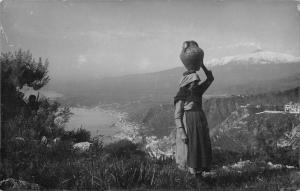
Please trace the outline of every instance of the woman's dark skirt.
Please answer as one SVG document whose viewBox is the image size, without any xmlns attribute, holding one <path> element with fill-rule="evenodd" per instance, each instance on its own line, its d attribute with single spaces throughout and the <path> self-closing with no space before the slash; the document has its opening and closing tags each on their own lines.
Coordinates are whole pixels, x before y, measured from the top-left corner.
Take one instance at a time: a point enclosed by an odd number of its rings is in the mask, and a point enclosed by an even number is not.
<svg viewBox="0 0 300 191">
<path fill-rule="evenodd" d="M 209 131 L 206 117 L 202 109 L 197 109 L 199 110 L 191 110 L 185 111 L 186 123 L 187 134 L 188 140 L 187 167 L 188 166 L 198 171 L 206 171 L 210 170 L 212 159 L 212 154 L 211 143 L 209 135 Z"/>
</svg>

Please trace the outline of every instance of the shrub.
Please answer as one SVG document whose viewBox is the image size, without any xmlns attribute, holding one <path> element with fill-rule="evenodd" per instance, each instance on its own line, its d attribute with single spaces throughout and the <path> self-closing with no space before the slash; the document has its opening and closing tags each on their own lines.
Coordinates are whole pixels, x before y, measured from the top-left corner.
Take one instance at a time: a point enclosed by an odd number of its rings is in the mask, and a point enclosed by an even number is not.
<svg viewBox="0 0 300 191">
<path fill-rule="evenodd" d="M 81 127 L 82 128 L 75 129 L 77 130 L 66 131 L 62 137 L 63 140 L 71 140 L 76 143 L 81 142 L 90 142 L 91 140 L 91 133 L 87 130 Z"/>
<path fill-rule="evenodd" d="M 112 157 L 119 158 L 129 158 L 133 156 L 145 156 L 145 153 L 140 149 L 140 145 L 131 142 L 131 141 L 124 139 L 110 144 L 106 146 L 105 147 L 104 149 L 105 153 Z"/>
</svg>

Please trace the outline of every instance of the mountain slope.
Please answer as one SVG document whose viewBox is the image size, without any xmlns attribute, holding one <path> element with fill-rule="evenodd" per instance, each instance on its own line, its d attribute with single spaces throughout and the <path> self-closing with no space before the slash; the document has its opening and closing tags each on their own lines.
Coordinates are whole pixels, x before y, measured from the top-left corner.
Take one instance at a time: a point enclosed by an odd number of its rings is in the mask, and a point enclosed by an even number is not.
<svg viewBox="0 0 300 191">
<path fill-rule="evenodd" d="M 300 115 L 285 113 L 282 111 L 285 104 L 291 101 L 296 102 L 300 102 L 300 87 L 288 90 L 279 92 L 271 92 L 262 94 L 243 96 L 217 97 L 210 98 L 203 103 L 203 107 L 208 121 L 213 147 L 217 149 L 247 154 L 251 153 L 273 158 L 280 161 L 283 160 L 289 164 L 294 164 L 294 157 L 292 157 L 293 161 L 289 161 L 290 156 L 285 158 L 286 154 L 296 155 L 295 149 L 299 146 L 297 144 L 300 137 Z M 139 103 L 134 103 L 128 106 L 128 109 L 124 108 L 124 111 L 129 112 L 129 120 L 135 121 L 143 124 L 145 127 L 140 133 L 151 138 L 150 143 L 155 143 L 160 150 L 166 150 L 171 151 L 175 143 L 175 129 L 173 113 L 175 108 L 171 104 L 166 105 L 148 102 L 147 105 Z M 267 110 L 277 110 L 277 112 L 261 112 Z M 280 154 L 273 157 L 275 152 Z"/>
<path fill-rule="evenodd" d="M 300 136 L 300 123 L 299 116 L 293 114 L 283 113 L 267 113 L 269 112 L 261 113 L 252 113 L 247 110 L 247 108 L 239 108 L 225 119 L 221 124 L 219 124 L 212 136 L 212 141 L 214 146 L 222 149 L 229 150 L 237 152 L 247 151 L 262 152 L 273 152 L 281 148 L 288 147 L 292 149 L 297 148 L 298 144 L 295 140 L 299 140 Z"/>
<path fill-rule="evenodd" d="M 273 106 L 279 109 L 283 110 L 283 105 L 291 101 L 296 102 L 300 102 L 300 87 L 295 88 L 283 91 L 277 91 L 260 94 L 244 96 L 234 96 L 219 98 L 215 97 L 211 98 L 204 102 L 203 107 L 207 117 L 211 131 L 215 129 L 217 125 L 224 121 L 230 114 L 238 109 L 241 105 L 245 105 L 249 104 L 254 105 Z"/>
<path fill-rule="evenodd" d="M 283 110 L 283 105 L 291 101 L 296 102 L 300 102 L 300 87 L 280 92 L 271 92 L 262 94 L 243 96 L 217 97 L 213 97 L 208 99 L 203 102 L 203 109 L 206 115 L 211 134 L 213 135 L 220 128 L 220 124 L 227 122 L 228 125 L 233 121 L 237 121 L 238 117 L 234 118 L 235 114 L 230 118 L 231 115 L 235 113 L 240 114 L 241 107 L 249 104 L 254 106 L 261 105 L 260 109 L 254 108 L 248 108 L 248 113 L 242 113 L 240 117 L 245 116 L 261 111 L 264 109 L 274 109 Z M 128 104 L 120 109 L 128 114 L 128 120 L 142 124 L 147 127 L 147 132 L 145 132 L 147 136 L 153 136 L 161 137 L 169 135 L 174 127 L 174 108 L 173 104 L 161 104 L 154 102 L 145 102 L 147 103 L 135 102 L 137 103 Z"/>
<path fill-rule="evenodd" d="M 99 103 L 123 103 L 140 100 L 143 101 L 165 102 L 172 103 L 172 100 L 178 89 L 178 84 L 184 70 L 183 66 L 172 69 L 153 73 L 129 75 L 125 76 L 106 78 L 99 80 L 95 80 L 83 82 L 54 84 L 52 89 L 65 95 L 64 97 L 59 99 L 64 103 L 71 105 L 95 105 Z M 206 93 L 206 96 L 227 95 L 236 95 L 240 94 L 245 95 L 262 93 L 272 91 L 284 90 L 293 88 L 300 84 L 300 62 L 290 62 L 291 58 L 281 59 L 267 58 L 262 57 L 265 59 L 259 60 L 252 59 L 248 60 L 239 59 L 239 62 L 231 61 L 226 64 L 218 64 L 210 68 L 213 72 L 215 80 Z M 200 76 L 203 81 L 205 78 L 203 72 L 200 70 Z M 268 61 L 269 64 L 264 64 Z"/>
</svg>

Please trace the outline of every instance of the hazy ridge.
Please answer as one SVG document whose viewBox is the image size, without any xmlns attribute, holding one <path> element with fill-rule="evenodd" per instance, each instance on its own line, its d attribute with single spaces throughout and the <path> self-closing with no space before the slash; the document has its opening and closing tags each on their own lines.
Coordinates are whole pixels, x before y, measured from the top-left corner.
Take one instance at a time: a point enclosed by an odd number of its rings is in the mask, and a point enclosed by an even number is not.
<svg viewBox="0 0 300 191">
<path fill-rule="evenodd" d="M 129 75 L 120 77 L 106 78 L 99 80 L 56 84 L 52 85 L 54 90 L 65 95 L 59 99 L 62 103 L 73 106 L 77 105 L 92 106 L 101 103 L 125 103 L 138 100 L 143 101 L 150 101 L 162 103 L 171 103 L 174 96 L 178 88 L 178 82 L 185 68 L 179 67 L 172 69 L 159 72 L 143 74 Z M 210 68 L 213 72 L 215 80 L 211 87 L 207 91 L 205 96 L 214 96 L 245 95 L 263 93 L 271 91 L 279 91 L 293 88 L 300 84 L 300 62 L 296 63 L 266 64 L 230 64 L 213 66 Z M 202 72 L 199 73 L 203 81 L 205 78 Z"/>
</svg>

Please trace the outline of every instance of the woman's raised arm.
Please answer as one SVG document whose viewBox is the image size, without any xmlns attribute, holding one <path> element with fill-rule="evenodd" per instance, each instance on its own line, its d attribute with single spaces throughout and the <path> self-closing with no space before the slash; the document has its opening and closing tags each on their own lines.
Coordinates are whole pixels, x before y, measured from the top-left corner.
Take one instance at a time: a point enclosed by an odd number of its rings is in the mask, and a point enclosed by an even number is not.
<svg viewBox="0 0 300 191">
<path fill-rule="evenodd" d="M 202 94 L 205 92 L 214 80 L 214 78 L 212 72 L 213 71 L 208 70 L 204 64 L 201 64 L 201 66 L 206 76 L 207 77 L 205 81 L 199 85 L 200 90 Z"/>
</svg>

